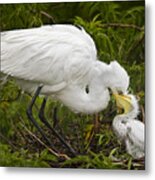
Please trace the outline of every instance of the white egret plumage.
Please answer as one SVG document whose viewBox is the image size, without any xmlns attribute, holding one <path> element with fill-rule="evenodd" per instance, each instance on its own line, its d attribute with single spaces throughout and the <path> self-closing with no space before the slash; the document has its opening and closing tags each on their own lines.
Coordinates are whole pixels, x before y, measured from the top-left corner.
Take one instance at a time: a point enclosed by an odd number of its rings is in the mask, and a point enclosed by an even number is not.
<svg viewBox="0 0 155 180">
<path fill-rule="evenodd" d="M 127 152 L 134 158 L 138 159 L 144 157 L 144 153 L 145 133 L 145 128 L 144 123 L 136 119 L 138 114 L 139 114 L 139 107 L 136 99 L 134 95 L 129 94 L 125 96 L 126 95 L 121 95 L 115 94 L 116 102 L 116 103 L 119 109 L 120 108 L 124 109 L 124 113 L 122 114 L 117 115 L 114 119 L 112 125 L 115 132 L 119 139 L 125 142 Z"/>
<path fill-rule="evenodd" d="M 114 61 L 109 64 L 97 60 L 97 52 L 95 44 L 90 35 L 82 28 L 80 29 L 72 25 L 53 25 L 49 26 L 44 26 L 36 28 L 7 31 L 1 33 L 1 71 L 4 75 L 6 74 L 16 79 L 18 83 L 22 88 L 22 89 L 31 93 L 36 92 L 36 93 L 30 105 L 28 113 L 29 118 L 45 138 L 43 131 L 38 126 L 32 116 L 32 108 L 36 97 L 40 94 L 50 97 L 56 98 L 75 112 L 80 112 L 88 114 L 96 113 L 107 107 L 110 97 L 109 92 L 109 88 L 114 92 L 120 91 L 125 93 L 129 84 L 129 76 L 122 66 L 116 61 Z M 54 130 L 40 113 L 40 117 L 45 124 L 55 133 Z M 46 101 L 45 98 L 40 112 L 43 112 Z M 64 141 L 60 138 L 62 142 Z"/>
<path fill-rule="evenodd" d="M 44 26 L 37 28 L 9 31 L 1 33 L 1 70 L 3 73 L 15 78 L 24 90 L 30 92 L 34 92 L 41 83 L 43 86 L 41 93 L 48 96 L 52 96 L 58 99 L 75 112 L 90 113 L 98 112 L 107 107 L 110 98 L 108 88 L 112 89 L 112 91 L 120 91 L 124 92 L 127 90 L 129 83 L 129 78 L 123 67 L 121 67 L 119 63 L 115 61 L 111 62 L 109 65 L 103 62 L 97 60 L 97 51 L 93 40 L 87 32 L 83 29 L 81 30 L 74 26 L 70 25 L 54 25 L 50 26 Z"/>
</svg>

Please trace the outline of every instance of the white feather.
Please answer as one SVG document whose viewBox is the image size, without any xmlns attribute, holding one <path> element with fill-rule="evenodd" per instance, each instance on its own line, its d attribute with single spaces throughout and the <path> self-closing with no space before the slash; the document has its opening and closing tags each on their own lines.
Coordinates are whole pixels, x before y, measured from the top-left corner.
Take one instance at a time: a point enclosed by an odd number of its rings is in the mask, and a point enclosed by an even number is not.
<svg viewBox="0 0 155 180">
<path fill-rule="evenodd" d="M 2 73 L 7 74 L 15 78 L 24 90 L 31 92 L 35 91 L 39 84 L 43 84 L 42 94 L 50 96 L 54 96 L 61 101 L 68 107 L 77 112 L 92 113 L 100 111 L 108 106 L 109 96 L 108 88 L 110 88 L 114 91 L 120 90 L 124 92 L 127 90 L 129 83 L 129 78 L 125 70 L 115 61 L 108 65 L 102 62 L 97 60 L 97 53 L 94 41 L 84 29 L 81 30 L 71 25 L 53 25 L 51 26 L 43 26 L 38 28 L 17 30 L 9 31 L 1 33 L 1 69 Z M 86 86 L 89 86 L 89 93 L 86 92 Z"/>
</svg>

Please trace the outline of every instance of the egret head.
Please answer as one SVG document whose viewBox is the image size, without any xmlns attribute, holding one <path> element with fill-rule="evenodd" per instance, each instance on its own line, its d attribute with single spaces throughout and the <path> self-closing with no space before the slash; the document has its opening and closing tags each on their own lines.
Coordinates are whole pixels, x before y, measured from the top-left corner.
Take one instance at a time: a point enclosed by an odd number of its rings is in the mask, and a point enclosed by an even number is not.
<svg viewBox="0 0 155 180">
<path fill-rule="evenodd" d="M 129 77 L 126 71 L 117 61 L 114 61 L 110 63 L 112 73 L 110 79 L 111 77 L 111 83 L 109 84 L 112 91 L 114 93 L 122 92 L 123 94 L 127 93 L 127 91 L 129 84 Z"/>
<path fill-rule="evenodd" d="M 139 111 L 139 108 L 137 100 L 135 96 L 130 94 L 125 95 L 121 94 L 114 94 L 114 96 L 116 100 L 116 104 L 118 109 L 123 109 L 124 111 L 123 115 L 124 114 L 129 114 L 131 118 L 132 117 L 134 118 L 138 115 Z"/>
</svg>

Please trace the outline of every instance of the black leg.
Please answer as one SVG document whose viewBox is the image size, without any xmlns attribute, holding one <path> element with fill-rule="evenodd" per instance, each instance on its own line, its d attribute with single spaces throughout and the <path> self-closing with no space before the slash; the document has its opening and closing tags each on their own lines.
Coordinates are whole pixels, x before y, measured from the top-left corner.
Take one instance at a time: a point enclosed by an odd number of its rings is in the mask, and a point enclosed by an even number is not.
<svg viewBox="0 0 155 180">
<path fill-rule="evenodd" d="M 76 156 L 76 152 L 74 150 L 63 138 L 59 133 L 58 135 L 58 133 L 49 123 L 46 119 L 44 115 L 44 111 L 47 99 L 45 97 L 44 99 L 41 106 L 39 113 L 39 117 L 40 119 L 51 131 L 60 141 L 72 154 L 74 156 Z"/>
<path fill-rule="evenodd" d="M 27 115 L 29 119 L 41 134 L 46 141 L 51 147 L 53 150 L 57 152 L 57 151 L 51 143 L 51 142 L 47 137 L 42 129 L 38 124 L 34 118 L 32 113 L 32 109 L 36 100 L 36 99 L 40 93 L 40 92 L 42 88 L 42 86 L 39 86 L 36 91 L 33 97 L 32 98 L 31 102 L 27 110 Z"/>
</svg>

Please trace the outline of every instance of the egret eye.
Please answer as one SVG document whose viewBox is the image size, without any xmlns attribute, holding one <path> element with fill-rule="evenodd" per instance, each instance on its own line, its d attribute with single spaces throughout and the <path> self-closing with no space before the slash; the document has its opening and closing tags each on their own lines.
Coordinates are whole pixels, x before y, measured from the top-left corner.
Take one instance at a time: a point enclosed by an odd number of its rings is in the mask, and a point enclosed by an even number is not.
<svg viewBox="0 0 155 180">
<path fill-rule="evenodd" d="M 89 87 L 90 86 L 86 85 L 85 90 L 85 91 L 88 95 L 89 91 Z"/>
</svg>

